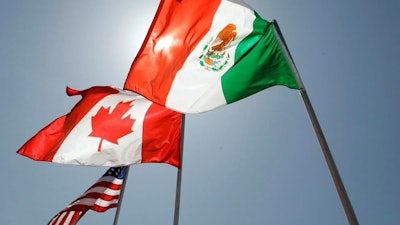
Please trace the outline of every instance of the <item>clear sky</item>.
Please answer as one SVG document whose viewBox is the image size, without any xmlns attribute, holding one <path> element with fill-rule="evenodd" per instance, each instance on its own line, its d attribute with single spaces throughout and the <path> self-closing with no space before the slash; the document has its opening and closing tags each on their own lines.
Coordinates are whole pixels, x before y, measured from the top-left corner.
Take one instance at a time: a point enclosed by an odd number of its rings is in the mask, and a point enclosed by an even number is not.
<svg viewBox="0 0 400 225">
<path fill-rule="evenodd" d="M 51 1 L 3 0 L 0 9 L 0 86 L 2 93 L 0 100 L 1 151 L 0 224 L 15 225 L 46 224 L 57 213 L 94 183 L 108 168 L 72 166 L 33 161 L 15 153 L 21 145 L 48 123 L 69 111 L 79 98 L 65 96 L 65 87 L 84 89 L 98 85 L 110 85 L 122 87 L 132 61 L 138 51 L 158 5 L 159 0 L 137 1 Z M 277 19 L 301 76 L 325 135 L 360 224 L 365 225 L 398 225 L 400 221 L 400 176 L 399 102 L 400 4 L 398 0 L 369 1 L 353 0 L 310 0 L 298 1 L 276 0 L 246 0 L 265 20 Z M 346 218 L 301 98 L 298 91 L 282 87 L 273 87 L 233 104 L 205 113 L 186 116 L 184 143 L 180 225 L 234 225 L 253 224 L 290 225 L 330 225 L 347 224 Z M 173 223 L 176 177 L 177 170 L 172 166 L 160 164 L 144 164 L 131 166 L 118 224 L 164 225 Z M 112 224 L 115 210 L 104 213 L 88 212 L 78 224 Z"/>
</svg>

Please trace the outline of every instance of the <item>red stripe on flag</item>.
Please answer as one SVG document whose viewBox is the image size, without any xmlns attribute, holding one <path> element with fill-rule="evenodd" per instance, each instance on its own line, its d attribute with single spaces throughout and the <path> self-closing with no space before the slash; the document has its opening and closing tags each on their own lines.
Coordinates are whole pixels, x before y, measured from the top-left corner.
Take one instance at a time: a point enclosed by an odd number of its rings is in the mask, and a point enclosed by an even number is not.
<svg viewBox="0 0 400 225">
<path fill-rule="evenodd" d="M 110 181 L 101 181 L 91 186 L 88 190 L 95 187 L 106 187 L 113 190 L 117 190 L 121 189 L 122 184 L 113 184 L 115 183 L 110 184 Z"/>
<path fill-rule="evenodd" d="M 83 216 L 81 212 L 74 212 L 74 213 L 71 219 L 70 218 L 70 222 L 69 224 L 73 225 L 77 223 L 79 219 Z"/>
<path fill-rule="evenodd" d="M 24 144 L 24 146 L 19 149 L 17 153 L 28 157 L 34 160 L 45 161 L 52 161 L 53 158 L 62 142 L 65 137 L 65 133 L 62 129 L 66 120 L 67 116 L 64 115 L 58 118 L 53 122 L 48 125 L 41 130 L 34 136 Z"/>
<path fill-rule="evenodd" d="M 89 193 L 84 196 L 81 197 L 76 200 L 78 200 L 86 198 L 92 198 L 94 199 L 101 198 L 101 199 L 106 201 L 110 201 L 114 199 L 118 199 L 119 197 L 119 195 L 106 195 L 108 194 L 93 192 L 95 193 Z"/>
<path fill-rule="evenodd" d="M 221 1 L 217 0 L 201 0 L 191 1 L 161 0 L 158 10 L 143 44 L 132 65 L 123 88 L 137 92 L 153 101 L 165 105 L 166 99 L 172 83 L 178 70 L 182 67 L 186 59 L 210 28 L 215 14 Z M 157 87 L 157 93 L 152 92 L 152 86 Z"/>
<path fill-rule="evenodd" d="M 168 109 L 156 104 L 152 104 L 147 111 L 143 125 L 142 159 L 142 163 L 149 162 L 160 162 L 167 163 L 176 167 L 180 168 L 180 152 L 181 130 L 181 125 L 182 115 L 179 113 Z"/>
<path fill-rule="evenodd" d="M 97 212 L 104 212 L 109 209 L 112 208 L 113 208 L 117 207 L 118 203 L 113 203 L 106 207 L 100 206 L 95 204 L 91 209 Z"/>
</svg>

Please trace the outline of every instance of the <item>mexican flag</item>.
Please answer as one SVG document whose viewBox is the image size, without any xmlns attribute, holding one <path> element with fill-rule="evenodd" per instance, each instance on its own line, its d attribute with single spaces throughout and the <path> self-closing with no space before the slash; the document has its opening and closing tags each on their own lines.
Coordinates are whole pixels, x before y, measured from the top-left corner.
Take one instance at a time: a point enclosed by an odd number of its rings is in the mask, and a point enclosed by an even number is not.
<svg viewBox="0 0 400 225">
<path fill-rule="evenodd" d="M 129 91 L 106 86 L 99 86 L 80 91 L 67 88 L 68 96 L 81 95 L 82 99 L 74 106 L 70 113 L 58 118 L 41 130 L 22 146 L 17 152 L 22 155 L 38 161 L 47 161 L 56 163 L 93 166 L 106 166 L 111 167 L 141 163 L 167 163 L 179 168 L 180 162 L 181 114 L 156 104 L 139 95 Z"/>
<path fill-rule="evenodd" d="M 201 113 L 237 101 L 274 85 L 284 85 L 290 88 L 299 89 L 296 79 L 278 40 L 274 24 L 263 19 L 254 11 L 240 1 L 216 0 L 161 0 L 158 10 L 142 46 L 133 62 L 125 83 L 124 88 L 138 93 L 154 102 L 183 113 Z"/>
</svg>

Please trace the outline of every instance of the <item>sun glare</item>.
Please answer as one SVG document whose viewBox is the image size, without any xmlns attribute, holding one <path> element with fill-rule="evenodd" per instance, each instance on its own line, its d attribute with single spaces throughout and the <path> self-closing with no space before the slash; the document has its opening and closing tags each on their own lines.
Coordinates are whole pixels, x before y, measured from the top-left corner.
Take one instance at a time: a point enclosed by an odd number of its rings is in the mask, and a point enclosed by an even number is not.
<svg viewBox="0 0 400 225">
<path fill-rule="evenodd" d="M 156 52 L 161 51 L 166 51 L 168 52 L 170 48 L 173 44 L 174 40 L 172 35 L 171 35 L 164 37 L 158 40 L 157 41 L 155 46 L 154 49 Z"/>
</svg>

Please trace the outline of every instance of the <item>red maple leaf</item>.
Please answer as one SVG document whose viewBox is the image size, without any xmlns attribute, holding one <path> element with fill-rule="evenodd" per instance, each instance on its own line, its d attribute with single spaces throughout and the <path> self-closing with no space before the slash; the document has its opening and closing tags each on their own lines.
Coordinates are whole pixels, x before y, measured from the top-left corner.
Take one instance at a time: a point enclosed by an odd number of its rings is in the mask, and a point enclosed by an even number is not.
<svg viewBox="0 0 400 225">
<path fill-rule="evenodd" d="M 122 117 L 131 107 L 130 105 L 132 101 L 123 103 L 119 102 L 113 111 L 109 113 L 111 107 L 105 108 L 101 107 L 95 116 L 92 116 L 92 132 L 88 135 L 92 137 L 97 137 L 101 138 L 98 148 L 98 152 L 102 151 L 101 150 L 102 143 L 104 139 L 115 144 L 118 144 L 118 139 L 132 132 L 133 132 L 132 127 L 136 119 L 131 119 L 127 115 L 123 120 Z"/>
</svg>

